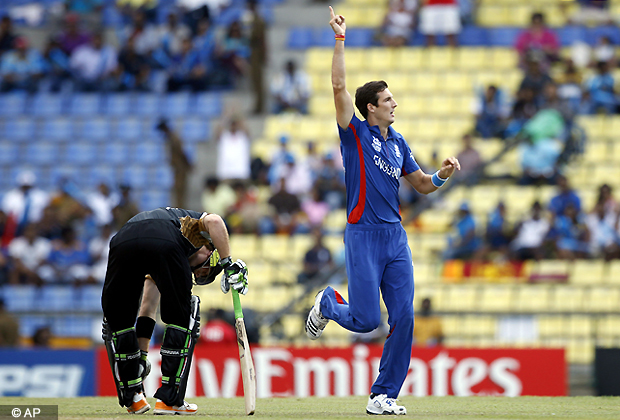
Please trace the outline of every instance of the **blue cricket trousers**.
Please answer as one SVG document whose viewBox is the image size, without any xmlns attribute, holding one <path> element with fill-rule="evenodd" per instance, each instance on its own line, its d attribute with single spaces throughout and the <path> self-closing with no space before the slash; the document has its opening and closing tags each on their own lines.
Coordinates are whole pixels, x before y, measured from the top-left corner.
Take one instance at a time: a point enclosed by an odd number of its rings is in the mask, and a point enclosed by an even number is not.
<svg viewBox="0 0 620 420">
<path fill-rule="evenodd" d="M 414 323 L 413 299 L 414 295 L 414 285 L 412 259 L 405 230 L 400 223 L 377 225 L 365 225 L 347 224 L 344 236 L 348 282 L 349 304 L 331 287 L 326 288 L 321 301 L 321 312 L 325 317 L 354 332 L 370 332 L 379 326 L 381 320 L 380 291 L 387 309 L 390 332 L 386 339 L 380 364 L 379 375 L 370 392 L 377 394 L 386 394 L 391 398 L 396 398 L 406 377 L 410 363 Z"/>
</svg>

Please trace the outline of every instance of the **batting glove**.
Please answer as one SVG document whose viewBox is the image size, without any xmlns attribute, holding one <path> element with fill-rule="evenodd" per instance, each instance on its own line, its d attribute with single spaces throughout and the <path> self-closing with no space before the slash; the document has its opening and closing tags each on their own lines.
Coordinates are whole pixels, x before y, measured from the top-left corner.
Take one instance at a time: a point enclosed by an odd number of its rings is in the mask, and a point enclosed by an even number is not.
<svg viewBox="0 0 620 420">
<path fill-rule="evenodd" d="M 245 295 L 248 290 L 248 271 L 245 262 L 239 259 L 233 263 L 229 256 L 223 260 L 219 261 L 223 268 L 224 274 L 221 279 L 220 285 L 221 289 L 224 294 L 228 293 L 231 287 L 241 294 Z"/>
</svg>

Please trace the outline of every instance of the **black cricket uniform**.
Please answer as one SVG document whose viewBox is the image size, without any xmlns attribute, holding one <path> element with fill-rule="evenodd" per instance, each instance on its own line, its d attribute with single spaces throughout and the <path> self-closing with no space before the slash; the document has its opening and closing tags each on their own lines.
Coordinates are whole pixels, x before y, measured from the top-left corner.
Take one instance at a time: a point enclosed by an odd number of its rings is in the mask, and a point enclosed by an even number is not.
<svg viewBox="0 0 620 420">
<path fill-rule="evenodd" d="M 109 257 L 102 297 L 102 306 L 104 315 L 112 331 L 118 331 L 133 327 L 137 318 L 146 274 L 150 274 L 157 286 L 161 295 L 161 318 L 164 323 L 176 325 L 185 328 L 189 326 L 191 302 L 192 274 L 188 258 L 198 250 L 181 234 L 179 218 L 186 216 L 199 219 L 203 213 L 177 208 L 166 207 L 139 213 L 127 222 L 111 240 Z"/>
</svg>

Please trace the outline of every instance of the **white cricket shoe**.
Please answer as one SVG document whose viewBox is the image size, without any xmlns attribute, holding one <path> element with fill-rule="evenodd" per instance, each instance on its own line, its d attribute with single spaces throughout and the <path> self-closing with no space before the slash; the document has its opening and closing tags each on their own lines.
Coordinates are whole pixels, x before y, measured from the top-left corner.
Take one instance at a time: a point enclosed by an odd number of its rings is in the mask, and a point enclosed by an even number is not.
<svg viewBox="0 0 620 420">
<path fill-rule="evenodd" d="M 192 404 L 185 401 L 182 406 L 170 406 L 166 404 L 161 400 L 157 399 L 155 407 L 154 414 L 159 415 L 191 415 L 196 414 L 198 408 L 196 404 Z"/>
<path fill-rule="evenodd" d="M 396 399 L 392 398 L 388 398 L 386 394 L 378 394 L 373 398 L 369 397 L 367 406 L 366 410 L 367 414 L 376 415 L 403 415 L 407 414 L 406 408 L 404 406 L 400 406 L 396 404 Z"/>
<path fill-rule="evenodd" d="M 329 320 L 323 317 L 321 313 L 320 306 L 321 299 L 323 295 L 325 288 L 317 293 L 314 306 L 311 309 L 308 315 L 305 325 L 305 330 L 308 337 L 312 340 L 316 340 L 321 336 L 323 331 Z"/>
</svg>

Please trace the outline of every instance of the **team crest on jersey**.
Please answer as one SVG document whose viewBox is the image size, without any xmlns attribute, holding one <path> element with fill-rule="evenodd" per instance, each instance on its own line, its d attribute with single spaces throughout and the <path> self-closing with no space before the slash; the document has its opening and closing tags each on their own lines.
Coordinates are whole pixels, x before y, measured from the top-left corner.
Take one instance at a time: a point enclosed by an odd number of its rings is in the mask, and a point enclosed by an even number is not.
<svg viewBox="0 0 620 420">
<path fill-rule="evenodd" d="M 378 152 L 382 151 L 381 150 L 381 143 L 379 139 L 373 136 L 373 138 L 372 147 Z"/>
<path fill-rule="evenodd" d="M 394 148 L 396 157 L 399 158 L 401 157 L 401 155 L 398 145 L 395 145 Z"/>
</svg>

